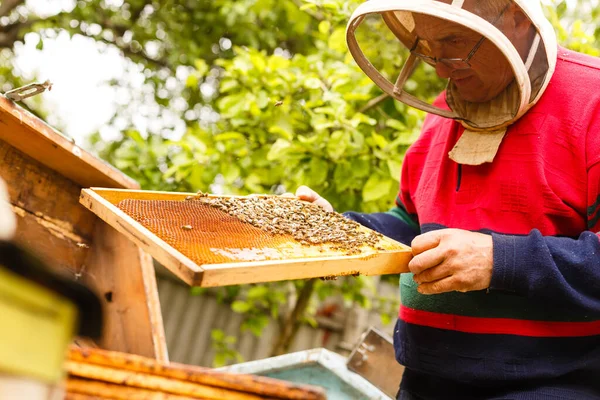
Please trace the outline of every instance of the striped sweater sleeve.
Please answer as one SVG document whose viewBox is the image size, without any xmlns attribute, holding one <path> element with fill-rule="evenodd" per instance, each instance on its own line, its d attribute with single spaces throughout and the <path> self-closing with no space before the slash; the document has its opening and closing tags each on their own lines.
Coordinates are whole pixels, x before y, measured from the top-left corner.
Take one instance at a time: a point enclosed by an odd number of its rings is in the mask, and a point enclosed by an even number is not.
<svg viewBox="0 0 600 400">
<path fill-rule="evenodd" d="M 586 210 L 587 224 L 587 231 L 583 232 L 576 238 L 542 236 L 538 230 L 534 230 L 525 236 L 513 236 L 493 234 L 494 256 L 494 269 L 490 289 L 513 292 L 520 295 L 545 299 L 569 307 L 575 307 L 600 317 L 600 105 L 594 113 L 595 117 L 587 130 L 586 154 L 588 191 L 587 198 L 588 205 Z"/>
<path fill-rule="evenodd" d="M 412 241 L 420 232 L 416 209 L 409 194 L 409 173 L 408 169 L 409 163 L 404 162 L 402 168 L 401 182 L 400 189 L 393 208 L 387 212 L 383 213 L 378 213 L 364 214 L 353 212 L 349 212 L 344 214 L 349 218 L 354 220 L 367 227 L 385 235 L 406 245 L 410 245 Z"/>
<path fill-rule="evenodd" d="M 412 241 L 419 233 L 419 229 L 417 224 L 408 214 L 404 208 L 396 206 L 387 212 L 381 213 L 364 213 L 350 212 L 344 213 L 345 216 L 359 223 L 388 237 L 407 245 L 410 245 Z"/>
</svg>

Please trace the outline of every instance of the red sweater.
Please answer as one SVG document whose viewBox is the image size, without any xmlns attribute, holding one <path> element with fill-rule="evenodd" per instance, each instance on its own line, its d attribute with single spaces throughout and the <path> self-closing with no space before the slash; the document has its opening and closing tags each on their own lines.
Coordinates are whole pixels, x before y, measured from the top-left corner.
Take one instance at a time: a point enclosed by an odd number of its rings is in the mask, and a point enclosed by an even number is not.
<svg viewBox="0 0 600 400">
<path fill-rule="evenodd" d="M 583 398 L 600 380 L 600 241 L 597 235 L 600 230 L 600 60 L 560 48 L 555 74 L 541 100 L 525 115 L 510 127 L 493 162 L 479 166 L 458 165 L 447 156 L 464 130 L 458 122 L 428 114 L 419 138 L 408 151 L 404 160 L 398 206 L 392 213 L 366 214 L 349 213 L 351 218 L 408 244 L 417 233 L 406 224 L 406 214 L 419 225 L 421 232 L 445 228 L 456 228 L 492 234 L 494 247 L 494 270 L 489 292 L 450 293 L 428 296 L 419 294 L 410 273 L 401 276 L 401 307 L 395 333 L 396 357 L 411 373 L 453 383 L 496 388 L 519 383 L 581 375 L 573 379 L 582 391 L 575 395 L 553 392 L 563 398 Z M 420 384 L 416 392 L 426 395 Z M 597 378 L 581 378 L 589 373 Z"/>
</svg>

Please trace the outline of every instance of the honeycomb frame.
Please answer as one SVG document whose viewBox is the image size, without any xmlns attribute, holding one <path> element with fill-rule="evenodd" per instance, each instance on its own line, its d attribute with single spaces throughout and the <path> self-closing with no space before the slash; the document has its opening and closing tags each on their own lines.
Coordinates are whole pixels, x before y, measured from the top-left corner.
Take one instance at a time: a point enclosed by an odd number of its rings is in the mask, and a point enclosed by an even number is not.
<svg viewBox="0 0 600 400">
<path fill-rule="evenodd" d="M 409 247 L 383 236 L 376 246 L 366 246 L 359 251 L 350 252 L 327 243 L 303 245 L 289 235 L 272 235 L 219 210 L 210 210 L 214 221 L 230 223 L 247 231 L 246 239 L 264 239 L 261 245 L 241 248 L 239 252 L 235 252 L 236 247 L 219 244 L 215 246 L 207 242 L 206 249 L 216 257 L 205 259 L 194 256 L 194 249 L 178 246 L 170 238 L 174 233 L 182 238 L 201 235 L 203 227 L 189 214 L 176 214 L 193 194 L 165 192 L 94 188 L 83 189 L 79 202 L 107 223 L 130 239 L 185 282 L 193 286 L 210 287 L 294 279 L 327 278 L 349 275 L 374 275 L 395 274 L 408 271 L 407 265 L 411 257 L 411 251 Z M 138 204 L 154 204 L 155 208 L 151 216 L 157 216 L 157 205 L 173 207 L 170 213 L 179 217 L 172 223 L 169 235 L 160 232 L 144 219 L 144 212 L 137 216 L 130 210 L 119 209 L 119 203 L 132 200 Z M 218 228 L 213 230 L 217 237 L 223 237 Z M 359 230 L 368 233 L 372 231 L 360 225 Z M 237 198 L 234 196 L 211 196 L 213 198 Z M 245 195 L 236 197 L 241 199 L 248 199 Z M 274 196 L 261 195 L 262 199 Z"/>
</svg>

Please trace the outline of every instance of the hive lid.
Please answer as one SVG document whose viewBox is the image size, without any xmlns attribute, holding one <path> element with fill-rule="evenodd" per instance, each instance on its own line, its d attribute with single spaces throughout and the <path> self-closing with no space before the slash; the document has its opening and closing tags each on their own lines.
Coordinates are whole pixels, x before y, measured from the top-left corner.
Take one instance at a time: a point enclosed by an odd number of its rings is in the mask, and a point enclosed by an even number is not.
<svg viewBox="0 0 600 400">
<path fill-rule="evenodd" d="M 139 184 L 134 180 L 112 166 L 87 152 L 39 118 L 2 95 L 0 95 L 0 139 L 46 166 L 83 187 L 100 186 L 135 189 L 139 188 Z"/>
<path fill-rule="evenodd" d="M 125 235 L 189 285 L 207 287 L 320 277 L 329 278 L 348 275 L 374 275 L 395 274 L 408 271 L 407 266 L 411 256 L 410 248 L 335 214 L 320 216 L 319 212 L 327 213 L 297 199 L 278 196 L 197 196 L 187 193 L 179 193 L 93 188 L 82 190 L 80 202 L 114 228 Z M 312 228 L 303 228 L 297 218 L 305 218 L 312 221 Z M 275 214 L 265 218 L 263 210 L 272 210 L 268 207 L 278 207 Z M 239 213 L 239 204 L 244 211 L 250 207 L 250 214 Z M 315 226 L 314 215 L 324 219 Z M 283 232 L 290 227 L 292 233 Z M 346 230 L 348 235 L 341 235 Z M 241 218 L 251 220 L 245 222 Z"/>
</svg>

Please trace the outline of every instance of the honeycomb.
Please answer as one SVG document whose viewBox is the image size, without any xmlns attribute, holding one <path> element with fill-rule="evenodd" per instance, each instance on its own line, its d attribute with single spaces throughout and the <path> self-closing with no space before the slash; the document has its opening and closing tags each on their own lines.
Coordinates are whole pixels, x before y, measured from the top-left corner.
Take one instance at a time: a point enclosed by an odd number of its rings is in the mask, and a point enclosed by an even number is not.
<svg viewBox="0 0 600 400">
<path fill-rule="evenodd" d="M 198 197 L 183 201 L 171 200 L 146 200 L 128 199 L 118 202 L 117 207 L 171 246 L 199 265 L 249 261 L 281 260 L 298 258 L 372 254 L 377 251 L 398 250 L 400 245 L 349 220 L 337 213 L 329 213 L 314 205 L 293 199 L 287 199 L 277 196 L 236 198 Z"/>
</svg>

